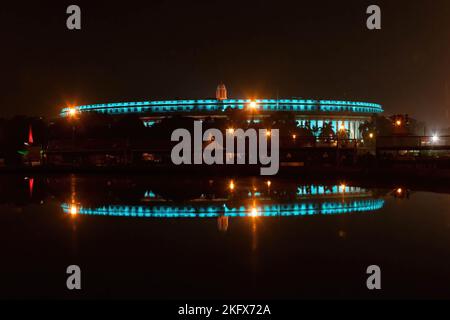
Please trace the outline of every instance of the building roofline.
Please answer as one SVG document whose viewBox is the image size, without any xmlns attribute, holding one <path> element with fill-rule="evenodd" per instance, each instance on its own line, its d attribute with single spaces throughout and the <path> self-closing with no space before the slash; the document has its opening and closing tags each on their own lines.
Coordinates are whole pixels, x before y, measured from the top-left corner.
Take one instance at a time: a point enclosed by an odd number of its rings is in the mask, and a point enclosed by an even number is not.
<svg viewBox="0 0 450 320">
<path fill-rule="evenodd" d="M 201 99 L 197 100 L 163 100 L 147 101 L 110 103 L 83 105 L 73 107 L 78 112 L 98 112 L 110 114 L 144 113 L 178 113 L 224 111 L 229 108 L 234 109 L 244 109 L 252 102 L 256 102 L 259 110 L 267 112 L 284 111 L 288 111 L 300 113 L 309 112 L 345 112 L 370 114 L 383 112 L 382 105 L 376 103 L 355 101 L 335 100 L 299 99 L 227 99 L 223 100 L 211 99 Z M 62 108 L 60 115 L 65 117 L 71 108 Z"/>
</svg>

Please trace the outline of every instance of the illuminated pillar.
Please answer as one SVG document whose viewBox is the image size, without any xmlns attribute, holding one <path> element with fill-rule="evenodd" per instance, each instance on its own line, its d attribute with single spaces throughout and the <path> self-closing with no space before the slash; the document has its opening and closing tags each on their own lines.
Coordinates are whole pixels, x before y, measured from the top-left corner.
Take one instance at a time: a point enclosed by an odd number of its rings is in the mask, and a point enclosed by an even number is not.
<svg viewBox="0 0 450 320">
<path fill-rule="evenodd" d="M 319 128 L 318 132 L 318 136 L 322 130 L 324 123 L 324 121 L 320 120 L 317 121 L 318 125 L 318 130 Z"/>
<path fill-rule="evenodd" d="M 354 123 L 353 121 L 349 121 L 349 137 L 350 139 L 354 139 Z"/>
<path fill-rule="evenodd" d="M 216 90 L 216 99 L 219 100 L 226 100 L 227 98 L 227 92 L 226 88 L 224 84 L 219 84 Z"/>
</svg>

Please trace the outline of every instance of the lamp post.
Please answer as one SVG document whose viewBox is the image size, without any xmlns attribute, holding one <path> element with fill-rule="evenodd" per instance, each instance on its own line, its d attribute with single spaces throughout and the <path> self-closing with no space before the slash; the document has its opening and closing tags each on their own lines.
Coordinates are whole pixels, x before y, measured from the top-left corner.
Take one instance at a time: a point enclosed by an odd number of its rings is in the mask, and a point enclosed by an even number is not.
<svg viewBox="0 0 450 320">
<path fill-rule="evenodd" d="M 254 113 L 258 107 L 257 102 L 252 100 L 248 105 L 249 108 L 251 113 L 251 121 L 253 124 L 254 120 Z"/>
<path fill-rule="evenodd" d="M 77 109 L 74 107 L 70 107 L 68 110 L 67 114 L 70 121 L 72 121 L 72 152 L 76 151 L 75 150 L 75 135 L 76 127 L 75 122 L 77 114 Z"/>
<path fill-rule="evenodd" d="M 72 121 L 74 121 L 76 118 L 76 116 L 77 112 L 75 108 L 71 107 L 68 112 L 69 119 Z M 74 148 L 75 132 L 75 126 L 74 122 L 72 122 L 72 142 Z"/>
</svg>

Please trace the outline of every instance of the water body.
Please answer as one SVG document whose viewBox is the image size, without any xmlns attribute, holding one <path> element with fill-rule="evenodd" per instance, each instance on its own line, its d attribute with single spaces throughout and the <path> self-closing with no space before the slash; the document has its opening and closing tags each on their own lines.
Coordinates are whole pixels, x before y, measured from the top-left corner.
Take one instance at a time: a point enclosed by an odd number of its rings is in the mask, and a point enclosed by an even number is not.
<svg viewBox="0 0 450 320">
<path fill-rule="evenodd" d="M 286 179 L 194 177 L 168 177 L 128 175 L 50 175 L 44 176 L 4 175 L 0 178 L 0 216 L 2 252 L 0 298 L 141 298 L 160 299 L 217 298 L 242 299 L 369 298 L 450 298 L 450 194 L 438 190 L 430 191 L 395 184 L 373 187 L 368 182 L 304 180 L 300 177 Z M 82 269 L 82 291 L 66 290 L 66 267 L 75 264 Z M 380 265 L 382 290 L 370 292 L 366 286 L 366 268 L 371 265 Z"/>
</svg>

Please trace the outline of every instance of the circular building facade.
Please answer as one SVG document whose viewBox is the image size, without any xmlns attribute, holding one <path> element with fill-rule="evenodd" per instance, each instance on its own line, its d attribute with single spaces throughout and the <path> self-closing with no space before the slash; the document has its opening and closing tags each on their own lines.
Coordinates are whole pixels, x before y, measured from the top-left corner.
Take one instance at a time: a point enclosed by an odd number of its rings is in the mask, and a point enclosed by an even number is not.
<svg viewBox="0 0 450 320">
<path fill-rule="evenodd" d="M 383 108 L 380 104 L 365 102 L 301 99 L 209 99 L 207 100 L 172 100 L 111 103 L 84 105 L 62 109 L 60 116 L 66 117 L 77 113 L 96 112 L 112 115 L 139 114 L 145 125 L 150 126 L 161 119 L 177 115 L 199 118 L 212 117 L 227 117 L 227 110 L 232 109 L 247 110 L 248 119 L 255 122 L 276 112 L 289 112 L 293 114 L 299 126 L 309 126 L 320 130 L 325 123 L 331 123 L 334 133 L 344 127 L 350 139 L 360 139 L 359 125 L 371 119 L 372 115 L 383 112 Z M 221 97 L 225 96 L 222 91 Z"/>
</svg>

